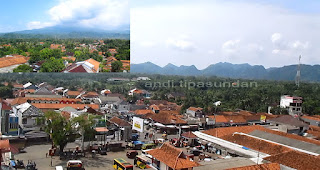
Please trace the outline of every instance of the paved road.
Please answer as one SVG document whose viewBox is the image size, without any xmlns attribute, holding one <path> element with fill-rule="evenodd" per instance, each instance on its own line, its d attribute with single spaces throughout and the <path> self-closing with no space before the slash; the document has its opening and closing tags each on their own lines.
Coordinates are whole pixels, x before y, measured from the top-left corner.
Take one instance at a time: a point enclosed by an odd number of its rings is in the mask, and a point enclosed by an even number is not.
<svg viewBox="0 0 320 170">
<path fill-rule="evenodd" d="M 39 145 L 35 145 L 25 148 L 26 153 L 22 153 L 15 155 L 15 159 L 23 160 L 25 164 L 30 160 L 35 161 L 39 170 L 50 170 L 55 169 L 55 166 L 63 166 L 65 169 L 67 160 L 60 160 L 58 156 L 52 157 L 52 168 L 51 165 L 51 156 L 46 158 L 46 154 L 51 146 L 51 144 L 47 144 Z M 99 155 L 98 153 L 94 159 L 91 154 L 86 154 L 86 157 L 80 158 L 82 161 L 86 170 L 112 170 L 113 160 L 116 158 L 123 158 L 132 164 L 133 164 L 133 159 L 128 159 L 126 156 L 126 150 L 119 152 L 108 152 L 108 155 Z M 65 149 L 66 150 L 69 148 L 74 148 L 77 146 L 81 146 L 81 141 L 76 141 L 76 142 L 68 144 Z M 150 138 L 144 139 L 145 133 L 140 133 L 140 137 L 139 140 L 144 141 L 150 141 Z M 155 134 L 155 139 L 161 138 L 162 134 Z M 175 138 L 179 135 L 168 135 L 168 139 L 171 138 Z M 122 141 L 124 147 L 126 142 Z M 87 141 L 84 146 L 88 145 Z M 138 151 L 140 155 L 142 151 Z M 93 142 L 96 143 L 101 143 L 99 142 Z M 137 170 L 138 168 L 133 167 Z"/>
<path fill-rule="evenodd" d="M 15 159 L 23 160 L 25 164 L 26 164 L 28 160 L 30 160 L 35 161 L 39 170 L 54 170 L 56 165 L 57 166 L 63 166 L 65 169 L 67 160 L 60 160 L 58 156 L 56 156 L 52 157 L 52 161 L 53 167 L 51 167 L 51 157 L 46 157 L 46 153 L 51 146 L 50 144 L 45 144 L 47 145 L 36 145 L 25 148 L 26 153 L 21 153 L 17 155 L 15 155 Z M 132 164 L 133 164 L 133 159 L 128 159 L 126 156 L 126 151 L 122 151 L 120 152 L 108 152 L 108 155 L 101 155 L 97 154 L 93 159 L 91 154 L 87 154 L 86 157 L 80 158 L 82 161 L 86 170 L 107 170 L 112 169 L 113 161 L 116 158 L 123 158 Z M 139 154 L 141 154 L 141 151 L 139 151 Z"/>
</svg>

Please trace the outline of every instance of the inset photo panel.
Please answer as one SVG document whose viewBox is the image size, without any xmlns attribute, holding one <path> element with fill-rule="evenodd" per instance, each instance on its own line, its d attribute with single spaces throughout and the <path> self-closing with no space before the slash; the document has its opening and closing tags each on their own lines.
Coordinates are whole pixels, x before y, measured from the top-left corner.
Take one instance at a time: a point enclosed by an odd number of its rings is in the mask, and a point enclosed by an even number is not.
<svg viewBox="0 0 320 170">
<path fill-rule="evenodd" d="M 44 0 L 42 1 L 36 0 L 15 2 L 11 1 L 2 1 L 0 8 L 1 19 L 0 24 L 0 73 L 10 73 L 14 72 L 19 73 L 26 72 L 41 73 L 45 72 L 68 73 L 96 73 L 119 72 L 130 72 L 130 15 L 129 0 Z M 14 13 L 11 12 L 14 8 Z"/>
</svg>

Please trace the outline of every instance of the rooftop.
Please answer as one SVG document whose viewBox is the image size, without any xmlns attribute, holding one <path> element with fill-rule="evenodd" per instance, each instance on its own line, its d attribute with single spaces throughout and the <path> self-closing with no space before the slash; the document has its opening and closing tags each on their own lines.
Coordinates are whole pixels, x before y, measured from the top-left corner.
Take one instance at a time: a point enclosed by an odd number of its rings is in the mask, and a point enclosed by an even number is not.
<svg viewBox="0 0 320 170">
<path fill-rule="evenodd" d="M 127 126 L 131 126 L 131 124 L 130 124 L 126 121 L 117 117 L 112 117 L 109 121 L 114 123 L 121 127 Z"/>
<path fill-rule="evenodd" d="M 44 103 L 46 104 L 42 103 L 33 103 L 31 104 L 40 109 L 58 109 L 63 108 L 68 106 L 76 109 L 83 109 L 87 106 L 92 108 L 95 109 L 99 109 L 99 105 L 95 104 L 54 104 Z"/>
<path fill-rule="evenodd" d="M 146 152 L 151 155 L 158 160 L 162 162 L 168 166 L 173 169 L 182 169 L 195 167 L 200 165 L 199 164 L 195 162 L 189 160 L 185 158 L 183 158 L 183 154 L 182 150 L 179 149 L 172 146 L 168 143 L 164 143 L 163 145 L 156 149 L 154 149 Z"/>
<path fill-rule="evenodd" d="M 291 151 L 287 152 L 274 155 L 264 158 L 266 160 L 274 163 L 278 163 L 289 167 L 301 170 L 311 169 L 310 170 L 314 169 L 319 169 L 320 165 L 320 158 L 316 156 L 310 155 L 305 153 L 294 151 Z"/>
<path fill-rule="evenodd" d="M 155 114 L 150 110 L 136 110 L 134 111 L 136 115 L 144 115 L 148 113 L 150 113 Z"/>
<path fill-rule="evenodd" d="M 280 169 L 280 164 L 278 163 L 267 163 L 265 164 L 253 165 L 241 167 L 234 168 L 228 169 L 226 170 L 280 170 L 281 168 Z"/>
<path fill-rule="evenodd" d="M 12 55 L 14 56 L 4 57 L 0 58 L 0 68 L 8 67 L 13 65 L 24 64 L 28 62 L 29 58 L 30 57 L 26 57 L 21 55 Z"/>
<path fill-rule="evenodd" d="M 199 110 L 200 111 L 204 110 L 202 109 L 204 108 L 196 107 L 189 107 L 188 110 L 197 111 Z"/>
<path fill-rule="evenodd" d="M 280 116 L 276 118 L 271 119 L 268 121 L 273 122 L 289 125 L 297 127 L 309 126 L 297 118 L 292 117 L 294 116 L 288 115 L 283 115 L 281 116 Z"/>
</svg>

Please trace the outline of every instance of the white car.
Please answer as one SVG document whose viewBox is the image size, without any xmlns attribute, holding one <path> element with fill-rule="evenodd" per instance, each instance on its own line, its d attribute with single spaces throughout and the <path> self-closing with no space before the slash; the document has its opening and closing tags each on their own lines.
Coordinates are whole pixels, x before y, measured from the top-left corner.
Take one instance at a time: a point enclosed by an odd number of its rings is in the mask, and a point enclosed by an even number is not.
<svg viewBox="0 0 320 170">
<path fill-rule="evenodd" d="M 63 167 L 61 166 L 56 166 L 55 169 L 58 170 L 63 170 Z"/>
</svg>

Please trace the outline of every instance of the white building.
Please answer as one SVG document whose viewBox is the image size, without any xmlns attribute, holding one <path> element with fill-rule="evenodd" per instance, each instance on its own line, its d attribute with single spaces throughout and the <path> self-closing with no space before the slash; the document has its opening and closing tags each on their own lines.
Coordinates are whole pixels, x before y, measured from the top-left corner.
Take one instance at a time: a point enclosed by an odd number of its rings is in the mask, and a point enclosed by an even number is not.
<svg viewBox="0 0 320 170">
<path fill-rule="evenodd" d="M 288 109 L 288 113 L 291 115 L 302 115 L 302 97 L 291 96 L 287 95 L 282 95 L 284 96 L 281 96 L 280 104 L 280 108 L 284 108 Z"/>
<path fill-rule="evenodd" d="M 29 103 L 25 102 L 27 103 L 25 103 L 15 106 L 12 107 L 13 111 L 13 114 L 17 116 L 18 118 L 19 125 L 24 131 L 35 130 L 39 130 L 40 127 L 37 124 L 37 118 L 38 118 L 44 115 L 43 114 L 42 111 Z"/>
</svg>

